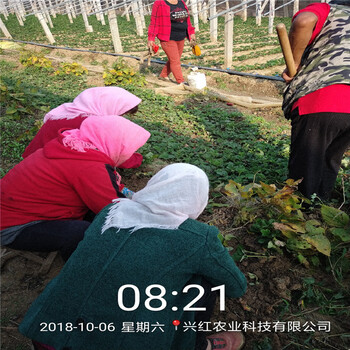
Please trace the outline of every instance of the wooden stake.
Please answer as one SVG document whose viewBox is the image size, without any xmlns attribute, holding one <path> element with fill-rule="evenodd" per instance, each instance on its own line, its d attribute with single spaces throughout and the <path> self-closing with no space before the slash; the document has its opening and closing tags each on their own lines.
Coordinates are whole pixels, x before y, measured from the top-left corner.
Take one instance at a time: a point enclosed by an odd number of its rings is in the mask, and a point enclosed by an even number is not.
<svg viewBox="0 0 350 350">
<path fill-rule="evenodd" d="M 199 30 L 198 13 L 198 11 L 197 0 L 191 0 L 191 4 L 193 20 L 194 26 L 196 31 L 198 32 Z"/>
<path fill-rule="evenodd" d="M 218 28 L 217 30 L 218 25 L 218 21 L 217 17 L 211 20 L 210 21 L 210 38 L 212 43 L 216 43 L 217 42 L 218 32 Z M 211 17 L 215 16 L 217 12 L 216 9 L 216 0 L 209 0 L 209 9 L 210 17 Z"/>
<path fill-rule="evenodd" d="M 262 6 L 262 0 L 257 0 L 256 3 L 256 23 L 259 27 L 261 25 L 261 21 L 262 9 L 261 10 Z"/>
<path fill-rule="evenodd" d="M 244 3 L 243 8 L 242 20 L 245 22 L 247 21 L 247 4 L 245 4 Z M 246 0 L 240 0 L 243 2 Z"/>
<path fill-rule="evenodd" d="M 116 13 L 114 9 L 108 11 L 108 19 L 113 42 L 114 50 L 117 53 L 122 53 L 123 51 L 121 41 L 120 39 L 118 26 Z"/>
<path fill-rule="evenodd" d="M 207 23 L 208 19 L 208 7 L 206 2 L 203 2 L 203 23 Z"/>
<path fill-rule="evenodd" d="M 124 0 L 124 6 L 125 12 L 124 12 L 126 16 L 127 21 L 130 21 L 129 8 L 130 6 L 126 4 L 126 0 Z"/>
<path fill-rule="evenodd" d="M 289 40 L 286 28 L 284 24 L 280 23 L 276 25 L 276 29 L 283 54 L 289 74 L 290 77 L 294 77 L 296 73 L 295 63 L 294 60 Z"/>
<path fill-rule="evenodd" d="M 143 36 L 143 29 L 141 19 L 139 13 L 138 5 L 137 0 L 134 0 L 132 3 L 132 9 L 133 15 L 135 19 L 136 25 L 136 29 L 137 35 L 142 36 Z"/>
<path fill-rule="evenodd" d="M 275 13 L 275 0 L 270 0 L 269 16 L 268 33 L 270 36 L 271 34 L 272 36 L 274 27 L 273 28 Z"/>
<path fill-rule="evenodd" d="M 233 32 L 234 20 L 234 16 L 233 12 L 229 12 L 225 14 L 225 47 L 224 52 L 225 56 L 224 61 L 225 69 L 227 69 L 231 68 L 232 64 L 233 48 Z"/>
<path fill-rule="evenodd" d="M 71 23 L 72 25 L 73 21 L 70 9 L 68 4 L 66 4 L 66 10 L 70 24 Z"/>
<path fill-rule="evenodd" d="M 6 38 L 11 39 L 12 39 L 12 37 L 10 33 L 8 31 L 6 27 L 1 18 L 0 16 L 0 28 L 5 36 Z"/>
<path fill-rule="evenodd" d="M 86 31 L 87 32 L 93 32 L 93 28 L 92 27 L 89 23 L 88 21 L 88 17 L 86 12 L 85 5 L 82 0 L 79 2 L 81 7 L 81 12 L 83 19 Z"/>
<path fill-rule="evenodd" d="M 55 42 L 54 38 L 44 18 L 42 13 L 40 12 L 38 12 L 37 15 L 37 17 L 39 21 L 43 28 L 47 38 L 48 39 L 50 44 L 54 44 Z"/>
<path fill-rule="evenodd" d="M 299 0 L 294 0 L 293 13 L 293 15 L 299 11 Z"/>
</svg>

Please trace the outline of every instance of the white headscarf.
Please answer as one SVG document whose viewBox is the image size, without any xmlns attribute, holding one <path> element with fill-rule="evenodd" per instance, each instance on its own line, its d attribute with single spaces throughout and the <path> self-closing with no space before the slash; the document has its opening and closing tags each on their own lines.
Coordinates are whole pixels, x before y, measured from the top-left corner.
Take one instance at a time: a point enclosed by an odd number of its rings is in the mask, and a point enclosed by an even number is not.
<svg viewBox="0 0 350 350">
<path fill-rule="evenodd" d="M 176 163 L 167 166 L 161 170 L 149 180 L 145 188 L 135 193 L 131 199 L 116 199 L 114 204 L 109 211 L 102 229 L 102 233 L 112 227 L 119 229 L 131 228 L 131 232 L 144 228 L 177 229 L 183 222 L 189 218 L 196 219 L 202 212 L 205 208 L 208 202 L 209 190 L 209 180 L 205 173 L 199 168 L 193 165 L 184 163 Z"/>
</svg>

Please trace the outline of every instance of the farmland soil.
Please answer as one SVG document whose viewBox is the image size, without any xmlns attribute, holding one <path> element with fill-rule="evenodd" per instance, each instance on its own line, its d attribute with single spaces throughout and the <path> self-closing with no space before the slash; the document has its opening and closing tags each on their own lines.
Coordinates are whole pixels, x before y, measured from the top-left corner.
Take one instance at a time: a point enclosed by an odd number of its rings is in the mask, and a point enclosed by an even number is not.
<svg viewBox="0 0 350 350">
<path fill-rule="evenodd" d="M 306 308 L 303 303 L 303 277 L 311 277 L 324 282 L 324 288 L 334 288 L 335 284 L 332 273 L 324 271 L 312 272 L 306 269 L 287 254 L 270 254 L 256 241 L 256 237 L 248 232 L 245 227 L 233 228 L 234 209 L 226 207 L 219 207 L 203 214 L 200 220 L 217 226 L 224 235 L 232 234 L 233 238 L 227 243 L 235 251 L 239 246 L 244 247 L 244 254 L 238 265 L 248 279 L 247 293 L 240 299 L 226 299 L 226 311 L 220 311 L 217 304 L 212 319 L 212 324 L 220 322 L 227 325 L 237 322 L 244 331 L 246 342 L 244 350 L 295 349 L 306 349 L 343 350 L 350 349 L 349 339 L 350 319 L 345 313 L 341 318 L 322 314 L 322 305 L 316 305 L 312 308 Z M 18 332 L 17 327 L 32 302 L 42 291 L 50 280 L 58 274 L 63 265 L 63 260 L 57 255 L 48 273 L 38 276 L 39 264 L 20 255 L 8 260 L 2 267 L 1 300 L 1 348 L 5 350 L 30 350 L 30 342 Z M 281 98 L 283 84 L 264 80 L 228 75 L 224 73 L 206 73 L 207 85 L 229 93 L 260 97 Z M 87 54 L 69 51 L 55 50 L 49 55 L 68 62 L 72 60 L 89 66 L 91 72 L 87 78 L 92 86 L 103 86 L 103 81 L 100 73 L 102 65 L 92 66 L 91 61 L 102 62 L 106 60 L 110 63 L 116 59 L 112 57 Z M 132 171 L 128 170 L 121 174 L 127 180 L 125 185 L 135 190 L 143 188 L 151 176 L 167 163 L 158 162 Z M 218 108 L 241 111 L 245 113 L 257 114 L 272 122 L 287 125 L 279 108 L 252 110 L 246 108 L 217 101 Z M 5 51 L 0 58 L 15 61 L 13 52 Z M 152 65 L 151 79 L 159 74 L 161 65 Z M 190 96 L 175 95 L 174 97 L 179 104 L 185 99 L 189 100 Z M 330 325 L 330 331 L 318 330 L 320 324 Z M 136 61 L 129 60 L 136 67 L 140 66 Z M 223 196 L 221 204 L 226 204 L 226 200 Z M 43 253 L 35 253 L 39 256 L 46 257 Z M 147 87 L 153 88 L 150 82 Z M 301 330 L 296 327 L 300 323 Z M 294 329 L 286 329 L 293 325 Z M 343 338 L 344 333 L 349 338 Z"/>
</svg>

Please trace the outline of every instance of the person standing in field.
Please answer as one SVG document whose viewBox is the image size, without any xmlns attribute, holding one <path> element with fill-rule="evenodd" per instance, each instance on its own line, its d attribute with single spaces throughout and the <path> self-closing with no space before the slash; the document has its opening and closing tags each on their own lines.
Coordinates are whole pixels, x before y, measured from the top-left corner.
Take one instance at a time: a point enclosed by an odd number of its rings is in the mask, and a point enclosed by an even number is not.
<svg viewBox="0 0 350 350">
<path fill-rule="evenodd" d="M 286 118 L 291 120 L 292 127 L 290 156 L 289 161 L 289 177 L 295 179 L 304 179 L 299 186 L 300 192 L 310 199 L 313 194 L 324 200 L 329 199 L 333 190 L 344 153 L 350 146 L 350 0 L 334 0 L 329 3 L 314 3 L 296 13 L 292 20 L 289 36 L 297 73 L 294 77 L 290 77 L 287 68 L 282 75 L 287 84 L 284 94 L 283 109 Z"/>
<path fill-rule="evenodd" d="M 167 55 L 168 61 L 160 74 L 160 78 L 167 79 L 170 73 L 172 72 L 178 84 L 184 83 L 184 80 L 181 68 L 181 58 L 184 46 L 185 38 L 189 39 L 191 42 L 195 42 L 195 30 L 191 23 L 188 8 L 183 0 L 156 0 L 153 5 L 152 9 L 151 20 L 148 30 L 148 47 L 152 50 L 155 44 L 155 38 L 157 37 L 160 41 L 162 48 Z"/>
</svg>

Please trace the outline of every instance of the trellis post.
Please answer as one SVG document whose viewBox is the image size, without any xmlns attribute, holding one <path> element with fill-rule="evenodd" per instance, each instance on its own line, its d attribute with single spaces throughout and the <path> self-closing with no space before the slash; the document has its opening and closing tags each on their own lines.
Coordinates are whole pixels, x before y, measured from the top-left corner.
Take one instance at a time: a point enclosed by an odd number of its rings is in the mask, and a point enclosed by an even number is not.
<svg viewBox="0 0 350 350">
<path fill-rule="evenodd" d="M 259 27 L 261 24 L 262 7 L 262 0 L 257 0 L 256 3 L 256 23 Z"/>
<path fill-rule="evenodd" d="M 299 11 L 299 0 L 294 0 L 293 9 L 293 15 L 297 12 Z"/>
<path fill-rule="evenodd" d="M 12 37 L 10 33 L 8 31 L 6 27 L 1 18 L 0 16 L 0 27 L 2 31 L 6 38 L 11 39 L 12 39 Z"/>
<path fill-rule="evenodd" d="M 66 10 L 70 24 L 71 23 L 72 25 L 73 21 L 73 20 L 70 8 L 68 4 L 66 4 Z"/>
<path fill-rule="evenodd" d="M 79 3 L 80 3 L 81 11 L 81 12 L 83 19 L 86 31 L 87 32 L 93 32 L 93 29 L 91 25 L 89 24 L 87 15 L 85 7 L 85 4 L 80 0 Z"/>
<path fill-rule="evenodd" d="M 40 12 L 38 12 L 37 15 L 37 17 L 40 23 L 43 28 L 47 38 L 49 40 L 50 44 L 54 44 L 55 42 L 54 38 L 46 22 L 42 13 Z"/>
<path fill-rule="evenodd" d="M 138 4 L 139 10 L 140 19 L 142 26 L 143 29 L 147 28 L 146 27 L 144 15 L 144 10 L 142 0 L 138 0 Z"/>
<path fill-rule="evenodd" d="M 272 35 L 273 34 L 274 26 L 275 9 L 275 0 L 270 0 L 269 15 L 268 33 L 270 35 Z"/>
<path fill-rule="evenodd" d="M 5 5 L 3 3 L 0 5 L 1 7 L 1 12 L 4 16 L 5 20 L 9 19 L 8 18 L 8 12 Z"/>
<path fill-rule="evenodd" d="M 217 41 L 218 31 L 217 27 L 218 21 L 217 17 L 210 20 L 210 39 L 212 43 L 216 43 Z M 209 9 L 210 17 L 211 17 L 215 16 L 217 12 L 216 9 L 216 0 L 209 0 Z"/>
<path fill-rule="evenodd" d="M 46 6 L 45 1 L 41 0 L 39 0 L 39 6 L 42 13 L 45 19 L 46 23 L 49 23 L 50 28 L 53 28 L 53 24 L 48 10 Z"/>
<path fill-rule="evenodd" d="M 55 17 L 56 19 L 56 12 L 54 8 L 53 7 L 51 0 L 48 0 L 49 4 L 50 12 L 54 19 Z"/>
<path fill-rule="evenodd" d="M 120 39 L 118 26 L 116 12 L 114 9 L 108 11 L 108 19 L 113 42 L 114 50 L 117 53 L 122 53 L 123 51 L 121 41 Z"/>
<path fill-rule="evenodd" d="M 21 15 L 16 11 L 15 14 L 18 21 L 20 25 L 20 26 L 24 26 L 24 23 Z"/>
<path fill-rule="evenodd" d="M 129 22 L 130 20 L 129 9 L 129 5 L 127 5 L 126 0 L 124 0 L 124 13 L 126 16 L 127 21 Z"/>
<path fill-rule="evenodd" d="M 100 1 L 101 0 L 95 0 L 94 3 L 95 6 L 98 12 L 99 13 L 95 14 L 99 16 L 96 16 L 99 21 L 100 21 L 102 25 L 106 25 L 104 15 L 102 11 L 102 7 Z"/>
<path fill-rule="evenodd" d="M 194 26 L 196 31 L 199 31 L 198 15 L 198 11 L 197 0 L 191 0 L 191 4 L 193 20 Z"/>
<path fill-rule="evenodd" d="M 142 36 L 143 36 L 143 29 L 138 7 L 137 0 L 134 0 L 132 3 L 132 10 L 134 18 L 135 18 L 136 28 L 137 35 Z"/>
<path fill-rule="evenodd" d="M 203 23 L 207 23 L 208 19 L 208 6 L 206 2 L 203 2 L 203 18 L 202 16 Z"/>
<path fill-rule="evenodd" d="M 232 64 L 233 52 L 233 34 L 234 16 L 233 12 L 229 12 L 225 14 L 225 29 L 224 33 L 225 41 L 224 53 L 225 57 L 224 60 L 224 64 L 226 69 L 231 68 Z"/>
<path fill-rule="evenodd" d="M 200 0 L 197 5 L 198 9 L 198 14 L 199 18 L 203 23 L 203 16 L 202 7 L 202 3 Z"/>
<path fill-rule="evenodd" d="M 245 23 L 247 20 L 247 4 L 244 4 L 242 9 L 243 11 L 242 15 L 242 19 Z M 245 2 L 245 0 L 241 0 L 241 2 Z"/>
</svg>

